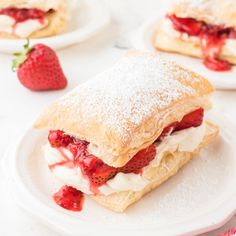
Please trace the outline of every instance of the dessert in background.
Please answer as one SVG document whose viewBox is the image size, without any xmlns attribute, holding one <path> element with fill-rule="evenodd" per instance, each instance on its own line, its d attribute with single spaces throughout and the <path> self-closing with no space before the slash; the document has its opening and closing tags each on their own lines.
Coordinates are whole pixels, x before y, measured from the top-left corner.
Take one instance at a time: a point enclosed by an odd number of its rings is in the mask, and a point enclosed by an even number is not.
<svg viewBox="0 0 236 236">
<path fill-rule="evenodd" d="M 65 31 L 67 27 L 69 17 L 68 14 L 68 0 L 0 0 L 0 38 L 39 38 L 46 37 L 59 34 Z"/>
<path fill-rule="evenodd" d="M 219 71 L 227 71 L 231 69 L 231 65 L 236 63 L 236 5 L 234 0 L 229 0 L 225 1 L 221 0 L 203 0 L 199 1 L 193 0 L 180 0 L 174 3 L 163 19 L 159 22 L 154 39 L 154 46 L 158 49 L 170 52 L 174 52 L 196 57 L 203 58 L 205 66 L 210 70 Z"/>
</svg>

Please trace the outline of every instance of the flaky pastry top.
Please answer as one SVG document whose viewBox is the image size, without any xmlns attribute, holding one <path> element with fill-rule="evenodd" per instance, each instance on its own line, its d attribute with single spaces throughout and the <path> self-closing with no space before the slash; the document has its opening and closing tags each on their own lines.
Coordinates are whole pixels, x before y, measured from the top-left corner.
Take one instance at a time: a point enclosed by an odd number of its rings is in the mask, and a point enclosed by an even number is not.
<svg viewBox="0 0 236 236">
<path fill-rule="evenodd" d="M 144 53 L 132 50 L 119 61 L 114 66 L 78 87 L 51 105 L 44 111 L 35 124 L 36 128 L 58 129 L 64 131 L 69 134 L 90 142 L 89 151 L 110 165 L 116 167 L 125 165 L 137 152 L 145 148 L 155 141 L 165 127 L 171 123 L 182 119 L 184 115 L 200 107 L 207 109 L 211 106 L 209 98 L 213 90 L 212 85 L 204 78 L 194 73 L 179 66 L 173 62 L 166 61 L 156 54 L 150 53 Z"/>
</svg>

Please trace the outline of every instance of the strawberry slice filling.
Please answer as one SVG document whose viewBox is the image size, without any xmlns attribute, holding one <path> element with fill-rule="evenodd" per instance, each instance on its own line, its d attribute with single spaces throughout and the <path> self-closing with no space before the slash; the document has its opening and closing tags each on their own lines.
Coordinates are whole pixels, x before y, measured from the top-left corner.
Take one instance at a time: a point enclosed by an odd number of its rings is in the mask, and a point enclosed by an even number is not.
<svg viewBox="0 0 236 236">
<path fill-rule="evenodd" d="M 227 39 L 236 39 L 236 30 L 231 27 L 225 27 L 221 25 L 216 25 L 206 24 L 205 22 L 201 21 L 191 18 L 181 18 L 174 15 L 167 15 L 167 18 L 171 20 L 172 23 L 175 30 L 182 33 L 185 33 L 190 36 L 194 36 L 199 37 L 204 58 L 204 64 L 208 69 L 216 71 L 227 71 L 231 69 L 231 66 L 229 62 L 218 58 L 224 45 Z"/>
<path fill-rule="evenodd" d="M 5 15 L 10 17 L 14 19 L 15 21 L 15 23 L 20 23 L 31 19 L 31 20 L 35 19 L 36 20 L 40 20 L 38 21 L 42 22 L 44 21 L 44 17 L 48 13 L 39 9 L 31 8 L 33 9 L 21 8 L 9 7 L 7 8 L 0 9 L 0 15 Z"/>
<path fill-rule="evenodd" d="M 149 164 L 156 156 L 157 151 L 156 147 L 153 143 L 145 149 L 138 152 L 125 166 L 117 168 L 105 164 L 102 160 L 88 152 L 88 148 L 89 142 L 70 136 L 59 130 L 52 130 L 49 132 L 48 139 L 50 144 L 53 148 L 57 148 L 63 156 L 64 154 L 61 148 L 65 148 L 71 152 L 73 156 L 73 160 L 69 159 L 65 156 L 64 161 L 48 166 L 51 170 L 60 165 L 65 165 L 69 167 L 80 167 L 81 171 L 85 178 L 89 179 L 90 186 L 90 190 L 95 194 L 99 193 L 98 188 L 104 184 L 118 173 L 130 173 L 141 174 L 143 168 Z M 174 132 L 193 127 L 197 127 L 201 125 L 203 121 L 204 111 L 202 108 L 200 108 L 184 116 L 180 122 L 175 122 L 164 128 L 161 134 L 155 142 L 161 142 L 165 136 L 169 135 Z"/>
</svg>

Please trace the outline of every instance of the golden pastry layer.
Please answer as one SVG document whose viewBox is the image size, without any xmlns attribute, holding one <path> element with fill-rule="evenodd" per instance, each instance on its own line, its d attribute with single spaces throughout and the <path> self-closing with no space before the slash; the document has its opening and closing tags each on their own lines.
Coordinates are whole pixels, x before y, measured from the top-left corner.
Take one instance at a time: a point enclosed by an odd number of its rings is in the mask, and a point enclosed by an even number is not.
<svg viewBox="0 0 236 236">
<path fill-rule="evenodd" d="M 212 141 L 217 136 L 219 131 L 218 127 L 207 121 L 207 127 L 206 131 L 207 131 L 203 141 L 195 151 L 191 153 L 189 152 L 179 152 L 179 151 L 172 153 L 166 153 L 161 162 L 159 166 L 155 167 L 152 167 L 149 174 L 151 182 L 142 190 L 138 192 L 128 191 L 114 193 L 108 196 L 102 195 L 93 196 L 92 198 L 99 203 L 99 204 L 117 212 L 123 212 L 126 208 L 140 199 L 146 194 L 160 185 L 172 176 L 176 174 L 180 168 L 184 166 L 186 163 L 199 154 L 200 150 Z"/>
<path fill-rule="evenodd" d="M 234 0 L 180 0 L 173 4 L 172 7 L 168 13 L 171 14 L 175 14 L 176 16 L 185 18 L 188 17 L 196 19 L 200 21 L 203 21 L 209 24 L 220 25 L 224 25 L 230 27 L 235 27 L 236 29 L 236 5 Z"/>
<path fill-rule="evenodd" d="M 168 62 L 159 57 L 157 54 L 136 52 L 132 50 L 122 59 L 110 69 L 81 85 L 67 95 L 55 102 L 45 110 L 35 124 L 35 128 L 57 129 L 62 130 L 71 135 L 90 142 L 89 151 L 106 163 L 111 166 L 118 167 L 123 166 L 139 151 L 147 147 L 154 142 L 161 133 L 163 129 L 173 122 L 182 120 L 183 116 L 201 107 L 207 110 L 211 105 L 209 99 L 213 89 L 212 85 L 204 78 L 175 64 L 174 62 Z"/>
</svg>

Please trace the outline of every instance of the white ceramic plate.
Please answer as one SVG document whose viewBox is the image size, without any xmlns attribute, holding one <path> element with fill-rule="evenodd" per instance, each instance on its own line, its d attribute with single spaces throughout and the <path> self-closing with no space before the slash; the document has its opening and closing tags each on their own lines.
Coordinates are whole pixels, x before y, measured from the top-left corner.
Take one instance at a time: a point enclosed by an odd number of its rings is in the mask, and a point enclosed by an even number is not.
<svg viewBox="0 0 236 236">
<path fill-rule="evenodd" d="M 162 54 L 165 58 L 170 59 L 175 61 L 181 65 L 194 71 L 204 76 L 210 80 L 214 85 L 218 89 L 236 89 L 236 67 L 234 66 L 232 70 L 228 72 L 216 72 L 209 70 L 203 65 L 203 61 L 200 59 L 190 57 L 173 53 L 167 53 L 159 51 L 158 52 Z M 142 25 L 133 36 L 132 43 L 133 47 L 140 50 L 148 51 L 158 51 L 154 47 L 152 43 L 152 40 L 154 36 L 156 27 L 157 27 L 157 23 L 160 19 L 160 17 L 155 17 L 150 20 Z"/>
<path fill-rule="evenodd" d="M 3 161 L 3 169 L 9 181 L 9 185 L 15 199 L 20 206 L 47 223 L 56 230 L 64 235 L 110 235 L 116 236 L 125 235 L 159 235 L 163 236 L 168 235 L 193 235 L 202 233 L 215 228 L 219 227 L 235 213 L 236 207 L 236 161 L 235 154 L 236 144 L 233 138 L 235 136 L 236 128 L 228 119 L 220 120 L 214 116 L 215 122 L 221 123 L 221 135 L 215 142 L 206 149 L 201 152 L 200 156 L 192 161 L 181 170 L 176 176 L 172 178 L 157 189 L 147 195 L 137 203 L 132 206 L 123 214 L 115 213 L 101 207 L 87 197 L 82 212 L 76 213 L 65 210 L 57 206 L 53 201 L 51 197 L 54 192 L 59 188 L 60 183 L 55 180 L 49 171 L 47 167 L 41 152 L 41 148 L 46 139 L 46 133 L 41 131 L 30 129 L 21 137 L 19 141 L 10 148 Z"/>
<path fill-rule="evenodd" d="M 110 14 L 107 8 L 98 0 L 79 0 L 79 8 L 73 11 L 73 15 L 68 29 L 65 33 L 58 35 L 50 37 L 37 39 L 31 39 L 31 45 L 38 43 L 43 43 L 48 45 L 55 49 L 63 48 L 77 43 L 82 42 L 93 36 L 104 28 L 109 24 L 110 18 Z M 22 45 L 24 45 L 26 40 L 12 39 L 0 39 L 0 52 L 11 53 L 19 51 L 22 51 Z"/>
</svg>

